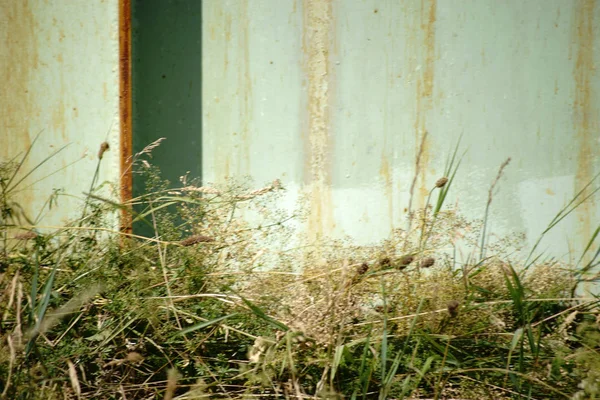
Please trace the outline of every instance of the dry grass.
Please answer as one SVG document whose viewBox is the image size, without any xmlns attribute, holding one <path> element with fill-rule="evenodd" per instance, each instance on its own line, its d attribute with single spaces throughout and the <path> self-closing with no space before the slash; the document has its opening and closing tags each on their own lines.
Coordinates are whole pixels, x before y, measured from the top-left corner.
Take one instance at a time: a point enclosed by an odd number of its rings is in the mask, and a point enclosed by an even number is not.
<svg viewBox="0 0 600 400">
<path fill-rule="evenodd" d="M 299 217 L 287 214 L 276 207 L 283 186 L 278 180 L 257 190 L 234 180 L 223 186 L 199 185 L 184 176 L 178 189 L 164 183 L 146 159 L 155 143 L 136 156 L 136 164 L 149 182 L 146 195 L 125 206 L 101 199 L 91 190 L 81 219 L 42 234 L 10 201 L 10 178 L 15 167 L 3 167 L 3 200 L 2 232 L 0 287 L 0 390 L 2 398 L 54 399 L 345 398 L 481 399 L 486 398 L 593 398 L 600 388 L 600 321 L 597 298 L 574 298 L 569 294 L 581 278 L 570 266 L 554 262 L 536 263 L 529 268 L 505 257 L 513 243 L 509 240 L 486 245 L 487 258 L 479 257 L 483 224 L 466 220 L 455 210 L 441 209 L 457 168 L 450 161 L 445 176 L 431 187 L 442 201 L 411 212 L 410 225 L 376 246 L 358 247 L 347 241 L 324 240 L 307 247 L 289 249 L 297 233 L 289 222 Z M 146 238 L 112 232 L 106 225 L 112 214 L 133 209 L 132 219 L 152 227 L 154 237 Z M 473 252 L 462 257 L 456 251 L 459 241 Z M 27 229 L 8 234 L 16 227 Z"/>
</svg>

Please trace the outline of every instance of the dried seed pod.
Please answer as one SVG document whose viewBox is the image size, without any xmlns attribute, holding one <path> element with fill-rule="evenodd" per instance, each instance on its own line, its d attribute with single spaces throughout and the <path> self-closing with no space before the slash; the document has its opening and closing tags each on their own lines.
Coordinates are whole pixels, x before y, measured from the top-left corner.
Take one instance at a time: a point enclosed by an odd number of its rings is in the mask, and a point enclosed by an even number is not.
<svg viewBox="0 0 600 400">
<path fill-rule="evenodd" d="M 189 237 L 179 242 L 180 245 L 185 246 L 191 246 L 195 244 L 206 242 L 214 242 L 214 239 L 210 237 L 202 235 L 196 235 Z"/>
<path fill-rule="evenodd" d="M 436 181 L 435 186 L 438 188 L 442 188 L 447 184 L 448 180 L 448 178 L 446 177 L 442 177 Z"/>
<path fill-rule="evenodd" d="M 447 308 L 449 313 L 452 318 L 456 317 L 458 315 L 460 303 L 458 301 L 454 300 L 453 300 L 448 303 Z"/>
<path fill-rule="evenodd" d="M 140 353 L 136 352 L 131 352 L 129 353 L 128 353 L 125 360 L 132 363 L 141 363 L 144 359 L 144 358 Z"/>
<path fill-rule="evenodd" d="M 429 257 L 421 260 L 420 265 L 421 268 L 428 268 L 434 265 L 435 261 L 435 259 L 431 257 Z"/>
<path fill-rule="evenodd" d="M 356 273 L 359 275 L 363 275 L 368 271 L 369 267 L 367 263 L 365 262 L 363 262 L 358 268 L 357 266 Z"/>
<path fill-rule="evenodd" d="M 37 233 L 36 233 L 32 231 L 28 231 L 26 232 L 20 233 L 15 235 L 15 239 L 21 240 L 25 240 L 25 241 L 29 240 L 34 239 L 38 236 Z"/>
<path fill-rule="evenodd" d="M 110 147 L 108 142 L 103 142 L 102 144 L 101 142 L 100 148 L 98 153 L 98 157 L 100 160 L 102 159 L 104 154 Z"/>
<path fill-rule="evenodd" d="M 389 268 L 391 265 L 391 261 L 389 257 L 385 257 L 379 261 L 380 266 L 385 269 L 385 268 Z"/>
<path fill-rule="evenodd" d="M 397 267 L 401 270 L 403 270 L 404 269 L 414 261 L 414 256 L 410 255 L 404 255 L 398 260 Z"/>
</svg>

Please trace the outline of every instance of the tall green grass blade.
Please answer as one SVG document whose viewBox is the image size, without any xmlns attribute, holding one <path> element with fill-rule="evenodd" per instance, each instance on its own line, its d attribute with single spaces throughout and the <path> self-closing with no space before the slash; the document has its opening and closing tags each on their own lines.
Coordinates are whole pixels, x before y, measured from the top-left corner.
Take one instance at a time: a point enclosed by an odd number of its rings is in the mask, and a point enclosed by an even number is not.
<svg viewBox="0 0 600 400">
<path fill-rule="evenodd" d="M 409 341 L 413 334 L 420 311 L 424 303 L 425 298 L 421 298 L 421 299 L 414 317 L 412 320 L 410 328 L 401 351 L 398 352 L 387 375 L 383 375 L 384 377 L 382 380 L 382 388 L 380 389 L 379 398 L 381 400 L 387 399 L 390 390 L 395 376 L 408 346 Z"/>
<path fill-rule="evenodd" d="M 513 333 L 513 337 L 511 341 L 511 345 L 510 345 L 508 358 L 507 365 L 507 370 L 511 359 L 511 355 L 514 351 L 521 341 L 523 337 L 524 330 L 521 326 L 521 328 L 519 328 Z"/>
<path fill-rule="evenodd" d="M 30 293 L 31 305 L 29 316 L 29 322 L 30 327 L 34 323 L 35 319 L 35 314 L 37 295 L 37 288 L 38 284 L 40 267 L 39 256 L 39 252 L 40 250 L 38 245 L 36 242 L 36 247 L 34 255 L 34 268 L 32 280 Z"/>
<path fill-rule="evenodd" d="M 413 388 L 417 388 L 422 380 L 430 369 L 433 362 L 437 357 L 435 356 L 429 356 L 421 368 L 416 370 L 417 373 L 416 378 L 412 386 Z M 409 394 L 411 393 L 406 393 Z"/>
<path fill-rule="evenodd" d="M 337 346 L 335 350 L 331 368 L 331 381 L 333 381 L 335 377 L 342 360 L 342 358 L 346 349 L 345 345 L 341 345 Z"/>
<path fill-rule="evenodd" d="M 58 267 L 58 262 L 56 262 L 47 280 L 42 293 L 42 297 L 39 306 L 36 317 L 35 326 L 30 337 L 26 347 L 26 353 L 28 356 L 38 335 L 41 325 L 46 313 L 50 300 L 52 294 L 52 290 L 54 282 Z"/>
<path fill-rule="evenodd" d="M 444 174 L 449 179 L 445 186 L 440 189 L 436 205 L 434 209 L 434 215 L 437 215 L 441 210 L 445 201 L 445 200 L 454 180 L 463 158 L 466 153 L 466 149 L 463 153 L 458 160 L 456 159 L 461 140 L 460 137 L 456 145 L 452 156 L 447 162 Z"/>
<path fill-rule="evenodd" d="M 368 389 L 369 381 L 370 381 L 373 368 L 372 362 L 369 362 L 369 351 L 371 342 L 372 326 L 369 326 L 369 328 L 363 349 L 361 357 L 361 361 L 359 369 L 359 385 L 362 390 L 363 397 L 361 397 L 365 400 Z M 353 393 L 352 398 L 356 399 L 358 392 L 357 388 Z"/>
<path fill-rule="evenodd" d="M 591 191 L 587 196 L 583 197 L 585 192 L 596 180 L 600 176 L 599 172 L 570 200 L 568 204 L 558 211 L 558 212 L 538 238 L 534 244 L 525 262 L 525 270 L 529 268 L 534 262 L 529 262 L 537 248 L 546 234 L 565 218 L 578 208 L 582 204 L 592 197 L 600 190 L 600 186 Z"/>
<path fill-rule="evenodd" d="M 381 380 L 385 381 L 386 377 L 387 355 L 387 335 L 388 337 L 387 326 L 388 321 L 387 318 L 387 303 L 385 287 L 385 283 L 383 277 L 381 277 L 381 286 L 383 305 L 384 312 L 383 319 L 383 329 L 381 347 L 381 363 L 380 368 L 381 376 Z"/>
<path fill-rule="evenodd" d="M 71 144 L 66 144 L 52 153 L 37 164 L 32 168 L 23 176 L 15 183 L 9 187 L 7 184 L 7 192 L 11 192 L 17 187 L 32 174 L 38 169 L 40 168 L 47 162 Z M 29 155 L 29 150 L 26 154 Z M 31 145 L 30 148 L 31 150 Z M 24 163 L 24 158 L 23 161 Z"/>
<path fill-rule="evenodd" d="M 35 143 L 36 143 L 40 136 L 43 131 L 44 130 L 40 130 L 36 135 L 27 149 L 25 153 L 17 165 L 11 176 L 8 180 L 4 186 L 6 188 L 4 193 L 8 193 L 12 183 L 28 157 Z"/>
<path fill-rule="evenodd" d="M 596 252 L 590 261 L 590 262 L 587 263 L 585 267 L 581 269 L 580 275 L 587 273 L 590 270 L 596 266 L 600 264 L 600 262 L 596 262 L 600 255 L 600 246 L 599 246 Z"/>
<path fill-rule="evenodd" d="M 588 251 L 589 251 L 596 239 L 600 233 L 600 224 L 596 229 L 592 235 L 585 248 L 583 252 L 575 266 L 575 270 L 580 265 Z M 580 275 L 585 274 L 588 270 L 589 265 L 593 263 L 600 253 L 600 245 L 597 251 L 590 262 L 581 270 L 576 272 L 576 273 Z"/>
<path fill-rule="evenodd" d="M 214 325 L 218 323 L 234 316 L 239 315 L 236 313 L 226 315 L 208 321 L 204 321 L 200 323 L 190 326 L 176 333 L 174 336 L 180 336 Z"/>
<path fill-rule="evenodd" d="M 63 166 L 59 168 L 53 169 L 52 172 L 48 173 L 48 174 L 41 177 L 40 178 L 28 183 L 27 185 L 21 187 L 17 190 L 13 190 L 12 193 L 18 193 L 29 189 L 34 187 L 37 183 L 41 182 L 58 173 L 68 168 L 81 161 L 84 158 L 80 158 Z"/>
<path fill-rule="evenodd" d="M 268 315 L 260 308 L 248 300 L 243 297 L 238 295 L 241 299 L 246 305 L 255 315 L 271 325 L 276 328 L 283 331 L 289 331 L 290 329 L 288 326 L 281 322 L 276 320 Z"/>
<path fill-rule="evenodd" d="M 288 331 L 285 336 L 286 342 L 286 349 L 287 361 L 289 366 L 289 370 L 292 376 L 292 383 L 296 384 L 296 375 L 297 371 L 296 366 L 294 360 L 292 348 L 292 339 L 291 332 Z M 283 369 L 283 364 L 281 373 L 282 375 L 284 371 Z"/>
</svg>

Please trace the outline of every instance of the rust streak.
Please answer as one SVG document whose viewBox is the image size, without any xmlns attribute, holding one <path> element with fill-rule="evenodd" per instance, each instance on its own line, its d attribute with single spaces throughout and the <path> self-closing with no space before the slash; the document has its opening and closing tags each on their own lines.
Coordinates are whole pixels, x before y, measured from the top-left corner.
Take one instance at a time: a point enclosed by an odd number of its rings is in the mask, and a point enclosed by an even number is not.
<svg viewBox="0 0 600 400">
<path fill-rule="evenodd" d="M 5 1 L 0 3 L 0 12 L 3 22 L 0 28 L 0 39 L 3 46 L 0 59 L 0 78 L 4 87 L 3 91 L 11 96 L 0 96 L 0 122 L 2 127 L 3 137 L 2 155 L 7 159 L 14 157 L 15 153 L 31 145 L 27 123 L 33 114 L 33 103 L 29 86 L 32 73 L 38 64 L 37 48 L 34 17 L 28 1 L 15 2 Z"/>
<path fill-rule="evenodd" d="M 380 176 L 383 178 L 385 187 L 384 188 L 386 196 L 387 202 L 389 222 L 390 226 L 390 231 L 393 231 L 394 227 L 394 218 L 393 195 L 393 179 L 392 172 L 388 158 L 387 153 L 388 147 L 384 141 L 384 145 L 381 157 L 381 166 L 379 172 Z"/>
<path fill-rule="evenodd" d="M 250 37 L 248 0 L 242 2 L 240 9 L 240 28 L 239 32 L 240 38 L 240 46 L 243 52 L 243 64 L 240 69 L 239 84 L 243 91 L 243 98 L 241 106 L 242 110 L 242 130 L 241 134 L 243 141 L 240 157 L 239 172 L 240 176 L 247 174 L 250 169 L 251 164 L 250 160 L 251 138 L 251 133 L 250 131 L 252 119 L 252 93 L 253 89 L 252 85 L 250 65 L 251 61 L 250 56 Z"/>
<path fill-rule="evenodd" d="M 304 66 L 307 79 L 307 92 L 308 134 L 305 144 L 306 151 L 305 166 L 305 181 L 308 185 L 310 200 L 310 215 L 308 225 L 310 238 L 316 239 L 329 232 L 334 227 L 331 200 L 331 162 L 329 154 L 331 146 L 330 119 L 329 112 L 332 80 L 330 73 L 330 54 L 333 44 L 331 35 L 333 18 L 332 0 L 303 0 L 304 15 L 303 30 Z"/>
<path fill-rule="evenodd" d="M 7 160 L 22 156 L 24 151 L 31 147 L 31 139 L 38 132 L 30 132 L 31 124 L 39 110 L 36 104 L 34 80 L 39 64 L 38 52 L 39 46 L 39 35 L 36 29 L 36 22 L 34 12 L 30 1 L 0 1 L 0 14 L 2 22 L 0 26 L 0 77 L 5 95 L 0 96 L 0 158 Z M 31 190 L 20 191 L 16 200 L 25 210 L 31 211 L 36 201 L 35 191 Z M 28 164 L 34 158 L 30 157 L 20 171 L 29 171 L 33 165 Z"/>
<path fill-rule="evenodd" d="M 420 207 L 424 206 L 424 202 L 428 192 L 426 180 L 426 169 L 421 167 L 429 165 L 429 154 L 427 142 L 423 137 L 427 131 L 427 115 L 433 106 L 434 75 L 435 67 L 435 29 L 437 2 L 436 0 L 422 0 L 421 5 L 421 21 L 420 28 L 423 40 L 422 44 L 418 47 L 423 48 L 421 76 L 417 81 L 416 94 L 416 117 L 414 125 L 416 139 L 415 137 L 416 153 L 421 152 L 420 157 L 420 162 L 415 167 L 420 179 L 419 194 L 416 199 Z"/>
<path fill-rule="evenodd" d="M 596 117 L 598 110 L 596 106 L 592 86 L 593 78 L 595 74 L 594 59 L 594 31 L 593 20 L 595 13 L 595 0 L 576 1 L 576 14 L 574 24 L 575 64 L 573 73 L 575 84 L 574 119 L 574 128 L 579 144 L 578 163 L 576 177 L 576 192 L 586 185 L 594 175 L 594 160 L 598 149 L 594 140 L 597 134 L 598 122 Z M 592 233 L 592 223 L 595 206 L 592 198 L 577 209 L 581 226 L 580 236 L 583 241 L 587 241 Z"/>
<path fill-rule="evenodd" d="M 121 200 L 124 204 L 132 199 L 132 172 L 131 168 L 132 156 L 132 103 L 131 80 L 131 9 L 130 0 L 119 0 L 119 79 L 120 85 L 119 89 L 120 95 L 119 103 L 120 115 L 120 161 L 121 175 L 120 189 Z M 122 232 L 131 233 L 132 228 L 131 223 L 131 214 L 126 210 L 122 210 L 120 224 Z"/>
</svg>

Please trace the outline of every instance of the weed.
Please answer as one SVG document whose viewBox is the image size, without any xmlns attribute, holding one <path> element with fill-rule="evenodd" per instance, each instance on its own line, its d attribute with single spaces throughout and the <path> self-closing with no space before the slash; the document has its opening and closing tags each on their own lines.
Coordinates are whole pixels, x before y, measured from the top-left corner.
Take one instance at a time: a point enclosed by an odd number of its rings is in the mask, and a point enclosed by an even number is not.
<svg viewBox="0 0 600 400">
<path fill-rule="evenodd" d="M 358 247 L 349 241 L 324 239 L 310 246 L 294 247 L 294 218 L 276 207 L 283 188 L 279 180 L 253 191 L 250 182 L 231 180 L 220 186 L 204 185 L 184 175 L 176 188 L 164 181 L 150 162 L 151 151 L 160 140 L 136 155 L 133 166 L 147 180 L 144 194 L 124 205 L 98 195 L 97 175 L 93 178 L 79 218 L 54 231 L 41 231 L 12 198 L 27 172 L 20 171 L 24 159 L 0 164 L 1 249 L 0 294 L 0 392 L 5 399 L 82 399 L 317 398 L 330 399 L 473 398 L 554 398 L 595 399 L 600 391 L 600 335 L 598 298 L 573 298 L 572 291 L 584 276 L 568 265 L 533 258 L 536 246 L 523 264 L 508 258 L 510 240 L 487 244 L 485 234 L 493 184 L 482 223 L 466 220 L 444 204 L 460 164 L 458 145 L 448 160 L 445 176 L 433 184 L 430 196 L 438 190 L 438 202 L 410 212 L 407 229 L 397 230 L 378 246 Z M 147 229 L 145 237 L 112 230 L 111 221 L 121 212 Z M 458 258 L 455 252 L 457 235 L 479 252 L 479 257 Z M 581 194 L 548 225 L 552 228 L 583 199 Z M 596 265 L 597 253 L 582 265 L 586 273 Z M 588 243 L 584 254 L 593 254 L 597 231 Z M 107 148 L 100 145 L 98 164 Z"/>
</svg>

